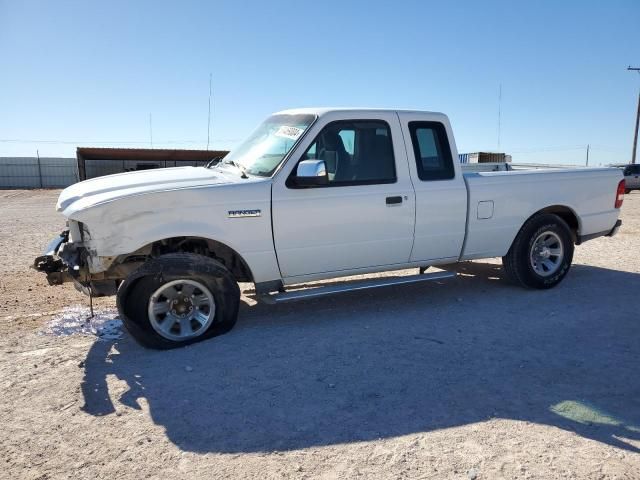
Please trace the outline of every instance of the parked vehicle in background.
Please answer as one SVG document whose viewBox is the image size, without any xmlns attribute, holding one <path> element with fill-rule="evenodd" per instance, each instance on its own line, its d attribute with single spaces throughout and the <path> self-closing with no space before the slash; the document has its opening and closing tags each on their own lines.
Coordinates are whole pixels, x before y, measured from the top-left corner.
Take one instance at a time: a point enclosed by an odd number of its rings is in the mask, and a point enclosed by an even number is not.
<svg viewBox="0 0 640 480">
<path fill-rule="evenodd" d="M 243 143 L 216 165 L 151 170 L 96 178 L 73 185 L 62 192 L 56 209 L 68 219 L 68 227 L 34 263 L 53 284 L 69 281 L 96 295 L 116 294 L 120 315 L 131 334 L 144 345 L 156 348 L 173 348 L 226 332 L 236 323 L 240 297 L 238 282 L 254 282 L 257 298 L 272 303 L 316 297 L 352 290 L 440 279 L 456 275 L 448 271 L 423 274 L 428 266 L 500 256 L 509 279 L 526 288 L 548 289 L 560 283 L 570 269 L 575 245 L 600 236 L 613 236 L 620 226 L 619 214 L 625 192 L 621 170 L 610 168 L 517 170 L 463 173 L 449 121 L 445 114 L 416 111 L 352 109 L 299 109 L 273 114 Z M 316 280 L 418 267 L 421 274 L 288 291 L 284 288 Z"/>
<path fill-rule="evenodd" d="M 625 166 L 623 172 L 625 180 L 625 193 L 629 193 L 633 190 L 640 190 L 640 164 L 632 164 Z"/>
</svg>

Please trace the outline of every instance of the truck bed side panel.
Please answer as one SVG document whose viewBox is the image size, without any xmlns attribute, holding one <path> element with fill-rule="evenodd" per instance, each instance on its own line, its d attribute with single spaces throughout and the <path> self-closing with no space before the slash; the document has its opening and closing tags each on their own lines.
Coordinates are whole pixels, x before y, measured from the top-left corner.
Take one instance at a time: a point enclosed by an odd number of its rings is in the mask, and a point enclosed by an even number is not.
<svg viewBox="0 0 640 480">
<path fill-rule="evenodd" d="M 596 169 L 539 170 L 529 171 L 493 172 L 464 174 L 469 194 L 468 232 L 461 260 L 502 256 L 506 254 L 524 222 L 535 213 L 545 208 L 553 206 L 564 206 L 573 211 L 578 219 L 579 228 L 578 235 L 588 235 L 608 231 L 613 228 L 620 211 L 614 208 L 617 184 L 623 178 L 617 169 Z"/>
</svg>

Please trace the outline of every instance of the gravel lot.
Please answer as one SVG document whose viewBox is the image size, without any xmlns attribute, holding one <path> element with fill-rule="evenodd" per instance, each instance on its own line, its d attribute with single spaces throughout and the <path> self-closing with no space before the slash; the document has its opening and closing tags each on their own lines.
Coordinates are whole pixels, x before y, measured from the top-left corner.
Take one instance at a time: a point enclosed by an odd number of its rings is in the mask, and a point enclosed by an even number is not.
<svg viewBox="0 0 640 480">
<path fill-rule="evenodd" d="M 577 248 L 573 269 L 563 283 L 552 291 L 527 291 L 505 283 L 498 260 L 461 264 L 458 278 L 435 283 L 344 294 L 335 298 L 275 306 L 257 305 L 245 291 L 239 323 L 230 334 L 190 347 L 165 353 L 141 349 L 126 333 L 118 340 L 99 340 L 89 335 L 53 336 L 38 333 L 65 307 L 88 303 L 72 286 L 51 287 L 28 266 L 50 238 L 62 229 L 64 220 L 53 211 L 58 191 L 0 191 L 0 256 L 5 274 L 0 280 L 0 426 L 0 478 L 472 478 L 483 479 L 508 478 L 640 478 L 640 193 L 627 194 L 622 216 L 624 224 L 618 237 L 597 239 Z M 96 301 L 98 309 L 114 308 L 113 297 Z"/>
</svg>

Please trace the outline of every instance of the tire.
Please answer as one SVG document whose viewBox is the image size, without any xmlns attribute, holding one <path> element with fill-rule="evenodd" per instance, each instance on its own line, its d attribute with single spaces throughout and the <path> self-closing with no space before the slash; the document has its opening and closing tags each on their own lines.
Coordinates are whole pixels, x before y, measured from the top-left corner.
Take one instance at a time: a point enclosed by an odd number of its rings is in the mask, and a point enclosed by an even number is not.
<svg viewBox="0 0 640 480">
<path fill-rule="evenodd" d="M 146 347 L 156 349 L 169 349 L 184 346 L 223 334 L 231 330 L 237 321 L 240 298 L 239 286 L 232 275 L 220 262 L 204 256 L 187 253 L 175 253 L 165 255 L 149 260 L 128 276 L 118 290 L 117 299 L 118 311 L 125 327 L 140 344 Z"/>
<path fill-rule="evenodd" d="M 554 287 L 560 283 L 569 271 L 574 253 L 574 245 L 572 233 L 566 222 L 556 215 L 550 214 L 539 214 L 527 220 L 516 237 L 509 251 L 502 259 L 504 269 L 508 278 L 514 283 L 528 288 L 545 289 Z"/>
</svg>

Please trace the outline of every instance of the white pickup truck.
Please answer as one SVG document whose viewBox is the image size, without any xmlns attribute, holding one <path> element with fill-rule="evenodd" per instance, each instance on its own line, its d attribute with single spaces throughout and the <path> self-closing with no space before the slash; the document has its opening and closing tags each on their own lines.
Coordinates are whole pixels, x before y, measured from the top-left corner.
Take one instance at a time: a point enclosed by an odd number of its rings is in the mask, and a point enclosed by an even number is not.
<svg viewBox="0 0 640 480">
<path fill-rule="evenodd" d="M 155 348 L 173 348 L 227 332 L 236 322 L 240 298 L 239 282 L 254 282 L 257 297 L 270 302 L 290 301 L 351 290 L 438 279 L 455 274 L 447 272 L 424 273 L 425 267 L 481 258 L 502 257 L 507 276 L 521 286 L 544 289 L 558 285 L 570 268 L 575 245 L 595 237 L 615 235 L 621 223 L 618 219 L 625 189 L 621 170 L 607 168 L 462 173 L 448 118 L 444 114 L 416 111 L 333 108 L 287 110 L 268 117 L 247 140 L 216 165 L 162 169 L 105 176 L 74 184 L 61 193 L 56 209 L 68 219 L 68 227 L 35 262 L 35 268 L 46 273 L 51 285 L 73 280 L 79 288 L 94 295 L 117 294 L 118 307 L 127 329 L 141 344 Z M 367 273 L 412 268 L 419 268 L 420 274 L 295 290 L 296 283 Z"/>
</svg>

